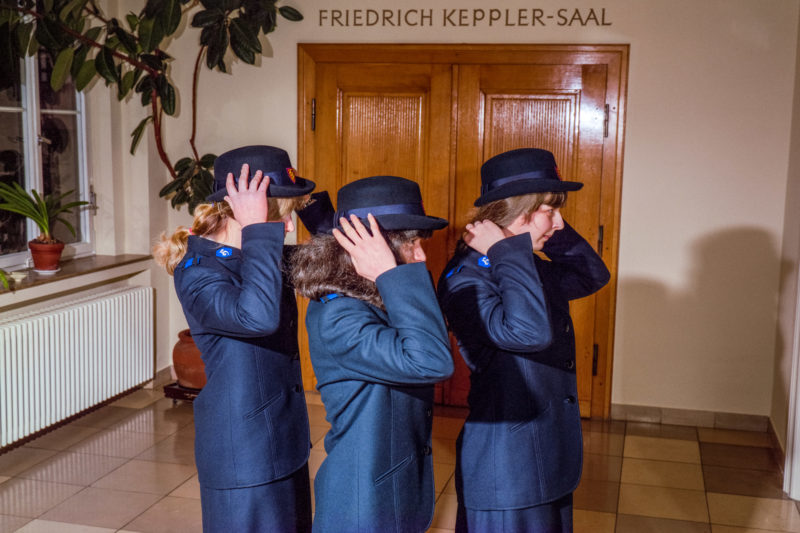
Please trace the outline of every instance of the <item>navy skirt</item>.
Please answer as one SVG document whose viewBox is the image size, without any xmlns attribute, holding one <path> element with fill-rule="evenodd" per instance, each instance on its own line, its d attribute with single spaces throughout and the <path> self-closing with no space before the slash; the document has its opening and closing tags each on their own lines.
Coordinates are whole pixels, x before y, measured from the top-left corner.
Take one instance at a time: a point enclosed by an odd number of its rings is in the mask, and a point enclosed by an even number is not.
<svg viewBox="0 0 800 533">
<path fill-rule="evenodd" d="M 244 488 L 224 489 L 213 489 L 201 487 L 201 499 L 203 531 L 207 533 L 253 532 L 304 533 L 311 531 L 311 502 L 308 464 L 290 476 L 267 484 Z"/>
<path fill-rule="evenodd" d="M 556 501 L 527 508 L 511 510 L 470 510 L 459 504 L 457 514 L 455 532 L 460 533 L 573 533 L 572 502 L 572 493 Z"/>
</svg>

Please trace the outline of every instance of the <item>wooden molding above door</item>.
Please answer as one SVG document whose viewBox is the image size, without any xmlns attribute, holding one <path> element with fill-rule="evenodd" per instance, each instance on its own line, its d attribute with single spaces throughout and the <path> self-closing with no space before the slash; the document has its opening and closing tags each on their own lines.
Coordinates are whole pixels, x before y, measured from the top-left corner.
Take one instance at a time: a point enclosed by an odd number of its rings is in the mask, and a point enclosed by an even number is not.
<svg viewBox="0 0 800 533">
<path fill-rule="evenodd" d="M 449 181 L 448 198 L 425 198 L 427 208 L 439 216 L 447 215 L 451 223 L 446 237 L 436 238 L 436 245 L 452 246 L 460 234 L 465 196 L 477 197 L 476 170 L 491 148 L 472 149 L 466 163 L 459 158 L 457 142 L 469 128 L 480 127 L 477 116 L 461 116 L 465 113 L 486 113 L 459 102 L 471 79 L 488 79 L 480 105 L 493 102 L 495 113 L 501 113 L 510 106 L 526 106 L 523 83 L 519 99 L 507 97 L 514 89 L 514 73 L 526 66 L 536 67 L 527 78 L 535 78 L 537 72 L 563 72 L 565 76 L 581 76 L 606 83 L 604 101 L 593 101 L 566 86 L 552 94 L 553 101 L 562 101 L 574 111 L 593 114 L 592 136 L 599 135 L 600 169 L 594 162 L 590 168 L 575 155 L 574 160 L 558 163 L 575 169 L 576 173 L 592 171 L 599 205 L 591 205 L 597 212 L 598 227 L 583 231 L 587 239 L 598 241 L 601 254 L 611 273 L 611 282 L 594 297 L 593 345 L 596 358 L 591 374 L 591 401 L 581 413 L 595 417 L 609 418 L 614 336 L 624 125 L 629 45 L 359 44 L 298 44 L 298 169 L 302 175 L 316 181 L 320 190 L 329 190 L 334 201 L 336 188 L 342 184 L 344 169 L 337 167 L 332 177 L 318 168 L 321 153 L 336 149 L 327 143 L 317 143 L 317 127 L 323 114 L 329 122 L 333 112 L 338 122 L 352 107 L 342 108 L 348 96 L 338 100 L 337 109 L 316 109 L 317 91 L 336 91 L 335 87 L 324 86 L 333 70 L 365 109 L 372 105 L 367 89 L 362 98 L 359 92 L 359 76 L 372 72 L 369 90 L 381 81 L 379 70 L 397 68 L 409 73 L 409 95 L 417 94 L 421 83 L 430 83 L 431 91 L 420 100 L 427 110 L 450 114 L 446 120 L 433 121 L 430 130 L 420 137 L 424 154 L 416 153 L 414 171 Z M 300 300 L 300 339 L 305 387 L 310 390 L 315 385 L 303 323 L 306 305 Z M 416 96 L 409 96 L 404 102 L 396 85 L 392 88 L 398 109 L 408 109 L 411 117 Z M 493 72 L 507 79 L 495 98 L 491 84 Z M 337 155 L 337 161 L 352 161 L 370 147 Z M 537 102 L 547 108 L 549 96 L 540 91 Z M 571 129 L 565 143 L 576 142 Z M 300 228 L 299 240 L 307 238 L 305 230 Z M 528 79 L 525 88 L 535 83 L 535 79 Z M 462 190 L 456 190 L 456 173 Z M 566 121 L 567 131 L 575 125 Z M 364 167 L 370 167 L 364 154 Z M 449 154 L 441 161 L 441 153 Z"/>
</svg>

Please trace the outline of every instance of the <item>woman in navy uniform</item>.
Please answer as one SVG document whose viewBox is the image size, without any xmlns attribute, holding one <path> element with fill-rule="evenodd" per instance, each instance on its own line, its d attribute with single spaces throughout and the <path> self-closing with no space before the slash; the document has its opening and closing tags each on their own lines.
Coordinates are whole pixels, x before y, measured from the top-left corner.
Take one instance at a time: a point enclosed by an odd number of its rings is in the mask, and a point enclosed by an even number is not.
<svg viewBox="0 0 800 533">
<path fill-rule="evenodd" d="M 310 298 L 306 321 L 312 362 L 330 427 L 325 439 L 326 457 L 315 478 L 315 532 L 420 532 L 426 530 L 432 519 L 435 500 L 431 441 L 432 409 L 434 384 L 451 376 L 453 368 L 446 329 L 419 242 L 447 224 L 446 220 L 424 215 L 418 184 L 400 177 L 378 176 L 358 180 L 343 187 L 337 197 L 337 226 L 332 235 L 318 235 L 294 255 L 293 279 L 299 293 Z"/>
<path fill-rule="evenodd" d="M 285 150 L 267 146 L 248 146 L 225 153 L 216 158 L 214 192 L 207 199 L 210 203 L 197 206 L 192 229 L 181 228 L 154 249 L 154 254 L 174 277 L 175 288 L 194 339 L 205 364 L 207 383 L 194 401 L 195 455 L 201 491 L 203 529 L 207 532 L 290 532 L 311 531 L 310 491 L 307 462 L 310 445 L 308 419 L 300 370 L 294 293 L 281 272 L 285 233 L 293 230 L 291 212 L 305 202 L 315 183 L 296 176 Z M 238 187 L 234 184 L 233 172 L 239 174 Z"/>
<path fill-rule="evenodd" d="M 575 367 L 575 344 L 568 301 L 593 294 L 607 283 L 609 274 L 600 257 L 586 241 L 564 221 L 560 213 L 567 191 L 578 190 L 583 184 L 561 180 L 552 153 L 542 149 L 518 149 L 491 158 L 481 167 L 482 191 L 463 238 L 439 281 L 438 292 L 443 311 L 458 341 L 462 355 L 471 371 L 470 412 L 457 441 L 456 489 L 459 503 L 456 527 L 457 532 L 572 532 L 572 494 L 580 479 L 582 460 L 582 442 Z M 545 252 L 550 261 L 538 257 L 533 251 Z"/>
</svg>

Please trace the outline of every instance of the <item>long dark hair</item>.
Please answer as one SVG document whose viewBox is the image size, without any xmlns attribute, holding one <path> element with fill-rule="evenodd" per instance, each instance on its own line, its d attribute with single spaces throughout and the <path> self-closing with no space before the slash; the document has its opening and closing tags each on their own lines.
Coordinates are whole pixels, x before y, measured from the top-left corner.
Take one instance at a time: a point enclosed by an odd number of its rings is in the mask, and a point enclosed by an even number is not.
<svg viewBox="0 0 800 533">
<path fill-rule="evenodd" d="M 291 267 L 291 275 L 293 284 L 298 293 L 310 299 L 318 299 L 323 296 L 334 293 L 359 299 L 383 309 L 383 303 L 375 283 L 357 274 L 349 254 L 339 244 L 332 235 L 322 234 L 313 237 L 305 244 L 299 246 L 292 256 Z M 381 230 L 399 265 L 406 262 L 400 252 L 404 246 L 419 238 L 423 239 L 431 237 L 432 230 L 409 230 L 389 231 Z"/>
</svg>

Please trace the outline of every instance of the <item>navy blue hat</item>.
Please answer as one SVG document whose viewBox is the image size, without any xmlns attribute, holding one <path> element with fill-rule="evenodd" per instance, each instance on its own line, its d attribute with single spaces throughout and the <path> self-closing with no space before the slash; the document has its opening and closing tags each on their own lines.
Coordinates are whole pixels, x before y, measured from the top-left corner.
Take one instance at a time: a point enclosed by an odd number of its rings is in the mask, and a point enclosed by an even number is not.
<svg viewBox="0 0 800 533">
<path fill-rule="evenodd" d="M 322 191 L 311 194 L 309 204 L 302 209 L 296 211 L 298 217 L 311 234 L 330 233 L 333 226 L 333 220 L 335 212 L 327 191 Z"/>
<path fill-rule="evenodd" d="M 481 168 L 481 196 L 473 203 L 477 207 L 501 199 L 531 193 L 572 191 L 581 189 L 583 184 L 579 182 L 563 181 L 560 176 L 553 154 L 547 150 L 532 148 L 523 148 L 505 152 L 491 158 L 484 163 Z"/>
<path fill-rule="evenodd" d="M 315 188 L 315 183 L 298 176 L 292 166 L 287 152 L 282 149 L 270 146 L 255 145 L 242 147 L 223 153 L 216 158 L 214 165 L 214 174 L 213 193 L 205 199 L 209 202 L 222 201 L 227 194 L 226 181 L 228 173 L 232 173 L 237 181 L 243 164 L 248 164 L 250 169 L 250 179 L 260 169 L 265 177 L 270 177 L 270 183 L 267 194 L 271 197 L 298 197 L 309 193 Z"/>
<path fill-rule="evenodd" d="M 425 215 L 420 189 L 417 183 L 404 178 L 393 176 L 374 176 L 357 180 L 342 187 L 337 193 L 337 211 L 334 218 L 335 227 L 340 229 L 339 220 L 342 216 L 348 220 L 353 213 L 367 224 L 367 215 L 371 212 L 384 230 L 434 230 L 444 228 L 449 222 L 444 219 Z"/>
</svg>

